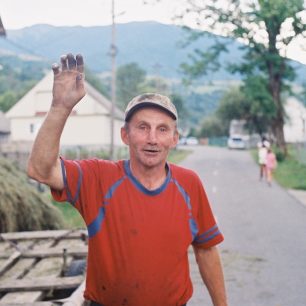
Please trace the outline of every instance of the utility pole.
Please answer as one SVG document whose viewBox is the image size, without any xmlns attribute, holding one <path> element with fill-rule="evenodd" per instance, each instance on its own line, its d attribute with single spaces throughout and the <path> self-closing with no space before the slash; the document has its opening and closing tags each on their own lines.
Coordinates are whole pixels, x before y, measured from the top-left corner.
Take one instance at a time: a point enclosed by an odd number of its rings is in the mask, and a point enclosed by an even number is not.
<svg viewBox="0 0 306 306">
<path fill-rule="evenodd" d="M 111 56 L 112 67 L 111 96 L 111 106 L 110 127 L 111 133 L 110 138 L 110 159 L 114 161 L 114 126 L 115 116 L 116 94 L 116 57 L 117 53 L 116 40 L 115 16 L 115 0 L 112 0 L 112 33 L 111 52 L 110 50 Z"/>
<path fill-rule="evenodd" d="M 2 21 L 0 16 L 0 38 L 1 36 L 6 37 L 6 31 L 4 27 Z"/>
</svg>

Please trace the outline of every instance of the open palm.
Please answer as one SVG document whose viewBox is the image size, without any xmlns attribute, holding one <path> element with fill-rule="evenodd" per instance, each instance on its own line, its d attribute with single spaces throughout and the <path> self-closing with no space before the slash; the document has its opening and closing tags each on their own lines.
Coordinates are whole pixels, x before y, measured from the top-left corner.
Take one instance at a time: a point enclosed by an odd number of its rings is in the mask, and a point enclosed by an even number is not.
<svg viewBox="0 0 306 306">
<path fill-rule="evenodd" d="M 72 54 L 68 54 L 61 57 L 61 66 L 55 63 L 52 67 L 54 73 L 53 94 L 53 98 L 52 107 L 63 107 L 70 111 L 86 94 L 84 86 L 84 68 L 83 57 L 77 54 L 75 58 Z"/>
</svg>

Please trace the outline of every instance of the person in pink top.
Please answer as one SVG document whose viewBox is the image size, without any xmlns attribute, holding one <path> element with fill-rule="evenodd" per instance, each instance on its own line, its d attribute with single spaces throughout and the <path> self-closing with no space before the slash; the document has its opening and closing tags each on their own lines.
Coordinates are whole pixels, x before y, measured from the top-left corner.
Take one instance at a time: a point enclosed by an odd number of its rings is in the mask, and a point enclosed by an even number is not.
<svg viewBox="0 0 306 306">
<path fill-rule="evenodd" d="M 271 149 L 272 148 L 269 148 L 267 154 L 266 158 L 266 162 L 267 180 L 269 185 L 271 185 L 272 180 L 273 176 L 273 171 L 277 166 L 277 160 L 275 155 Z"/>
</svg>

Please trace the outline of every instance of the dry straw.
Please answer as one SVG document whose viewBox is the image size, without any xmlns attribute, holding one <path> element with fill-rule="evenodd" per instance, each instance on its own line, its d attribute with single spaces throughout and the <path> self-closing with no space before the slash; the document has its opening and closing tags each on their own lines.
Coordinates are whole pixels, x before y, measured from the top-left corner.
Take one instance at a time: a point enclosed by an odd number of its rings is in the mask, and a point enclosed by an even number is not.
<svg viewBox="0 0 306 306">
<path fill-rule="evenodd" d="M 24 173 L 18 170 L 16 166 L 9 161 L 3 158 L 0 158 L 0 233 L 18 231 L 28 231 L 54 229 L 59 229 L 64 227 L 63 219 L 59 211 L 51 203 L 50 199 L 36 190 L 36 188 L 28 183 L 28 179 Z"/>
</svg>

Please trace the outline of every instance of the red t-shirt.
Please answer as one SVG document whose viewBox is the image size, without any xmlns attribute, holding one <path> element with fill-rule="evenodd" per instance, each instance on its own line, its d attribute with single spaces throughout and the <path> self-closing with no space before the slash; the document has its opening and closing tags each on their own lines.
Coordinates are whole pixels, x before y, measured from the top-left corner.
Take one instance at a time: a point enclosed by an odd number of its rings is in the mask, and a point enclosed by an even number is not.
<svg viewBox="0 0 306 306">
<path fill-rule="evenodd" d="M 188 247 L 192 244 L 205 248 L 215 245 L 223 240 L 223 236 L 218 229 L 200 179 L 194 172 L 172 164 L 167 164 L 168 172 L 167 177 L 162 186 L 155 190 L 149 190 L 139 183 L 130 170 L 129 161 L 123 161 L 113 162 L 95 159 L 91 160 L 72 161 L 68 160 L 62 161 L 62 166 L 65 188 L 62 192 L 52 191 L 54 199 L 58 201 L 68 201 L 77 208 L 84 219 L 87 226 L 89 239 L 86 287 L 84 295 L 86 299 L 92 300 L 107 305 L 153 306 L 160 305 L 166 306 L 183 305 L 188 301 L 192 294 L 192 286 L 189 273 L 188 254 Z"/>
</svg>

